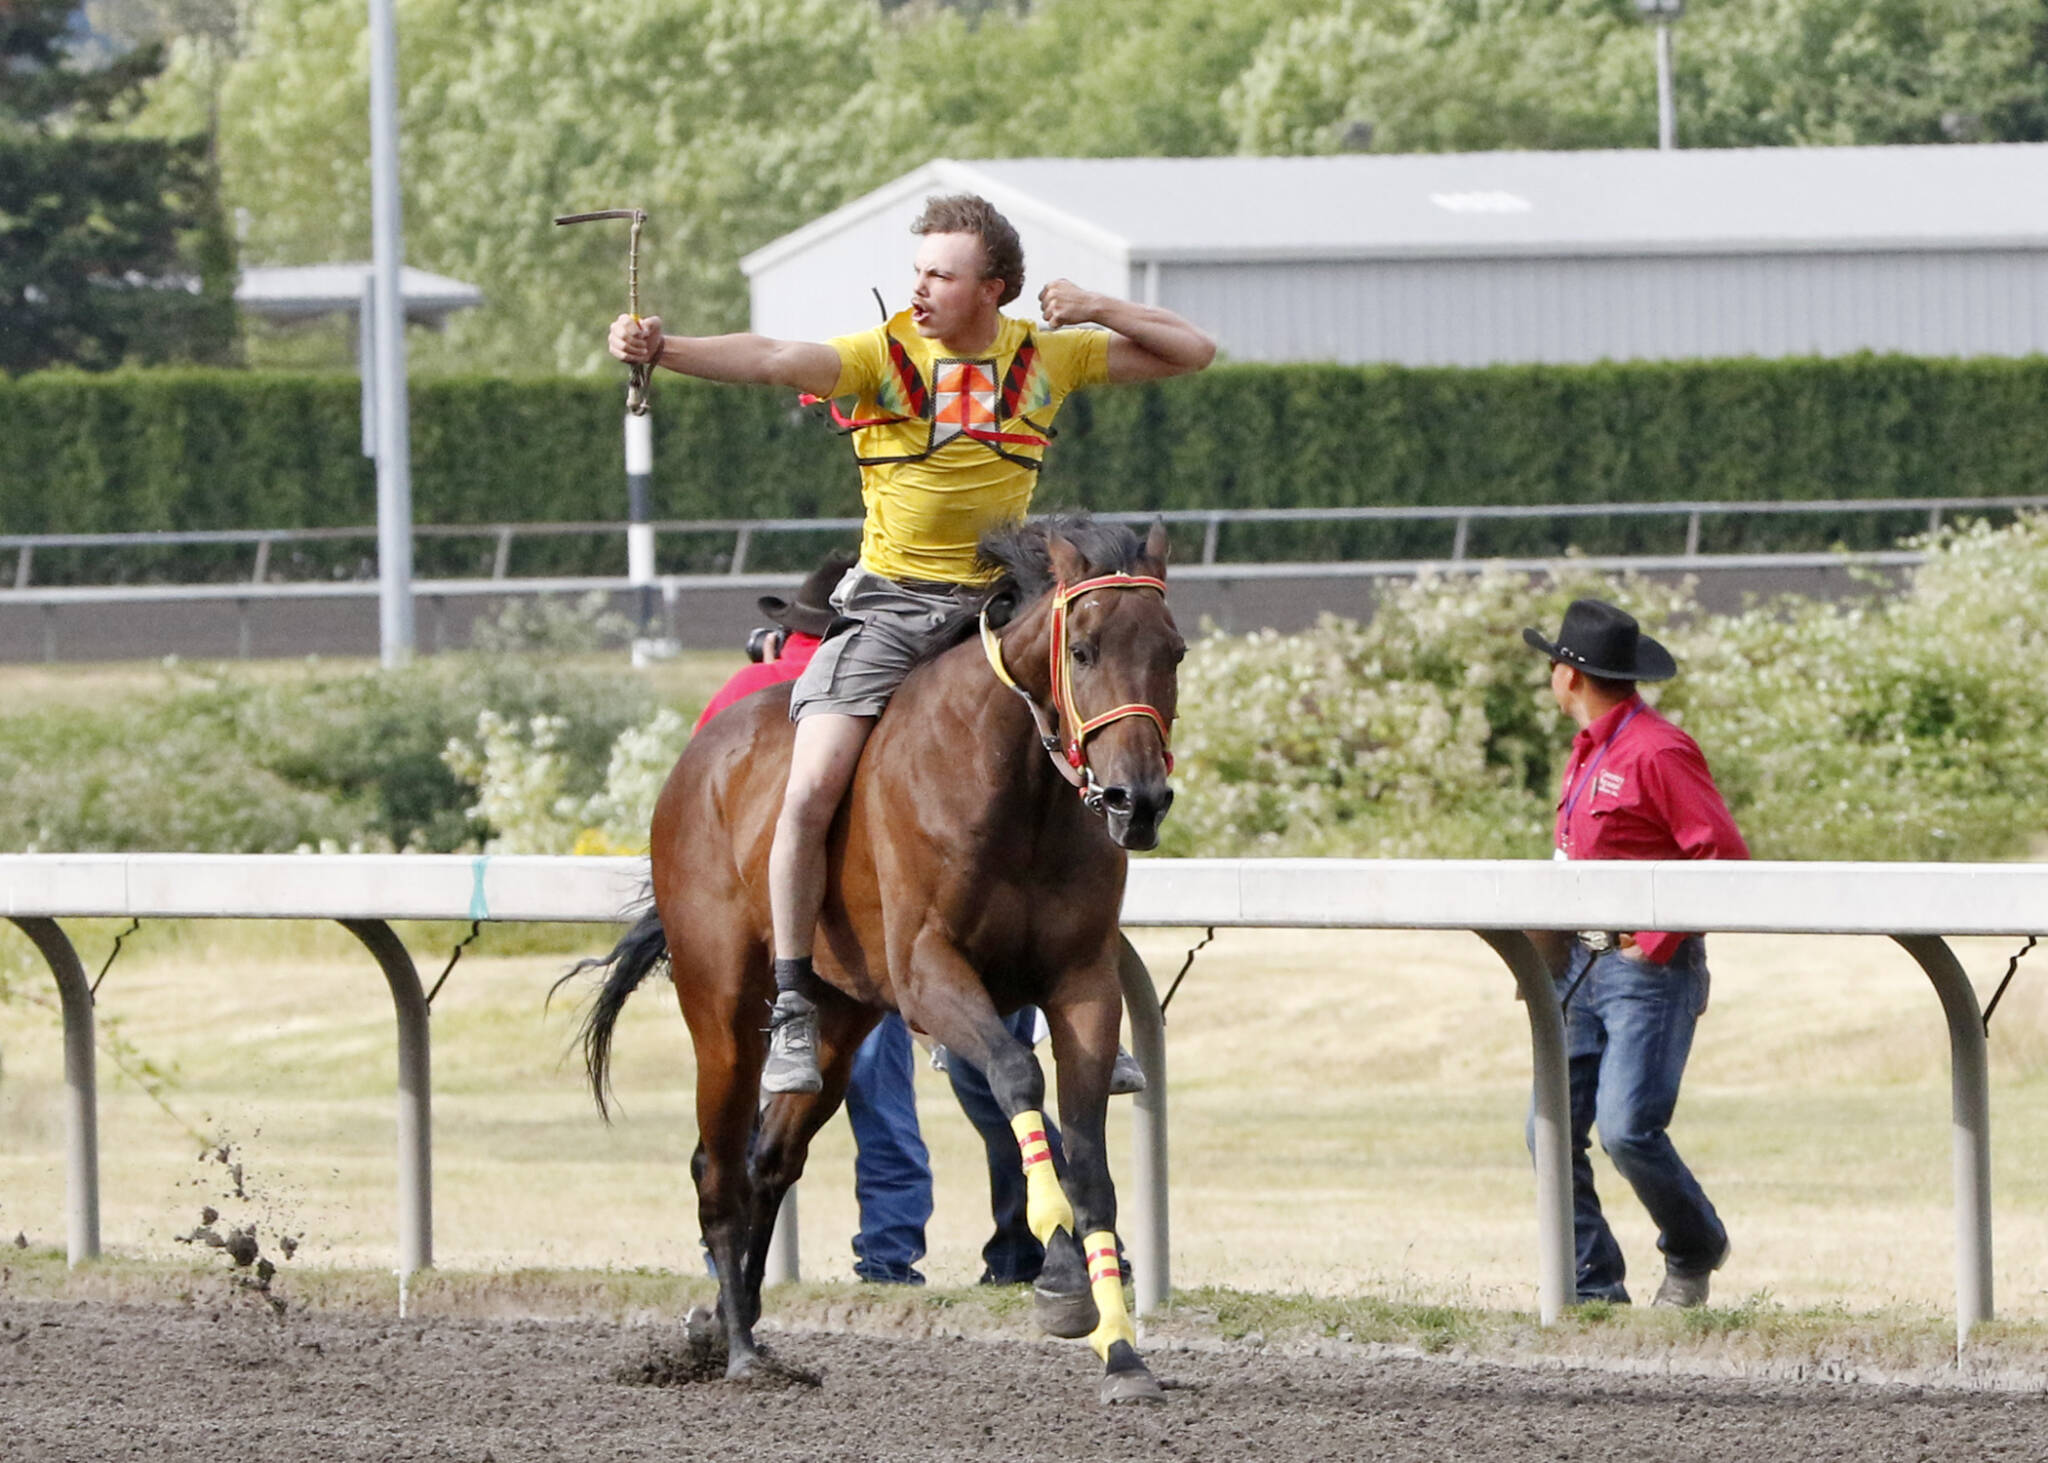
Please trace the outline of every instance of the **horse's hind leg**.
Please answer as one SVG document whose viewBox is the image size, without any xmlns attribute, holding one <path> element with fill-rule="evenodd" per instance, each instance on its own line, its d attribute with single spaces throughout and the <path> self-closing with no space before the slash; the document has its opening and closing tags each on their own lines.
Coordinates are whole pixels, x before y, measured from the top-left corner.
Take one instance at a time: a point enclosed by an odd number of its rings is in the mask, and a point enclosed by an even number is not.
<svg viewBox="0 0 2048 1463">
<path fill-rule="evenodd" d="M 754 1125 L 753 1086 L 756 1081 L 736 1077 L 731 1053 L 718 1050 L 700 1038 L 698 1044 L 698 1118 L 701 1138 L 692 1165 L 697 1188 L 700 1230 L 718 1277 L 718 1321 L 726 1339 L 729 1376 L 744 1375 L 754 1364 L 753 1316 L 746 1308 L 747 1291 L 741 1281 L 746 1269 L 750 1208 L 747 1151 Z"/>
<path fill-rule="evenodd" d="M 692 941 L 671 941 L 672 978 L 691 1034 L 697 1060 L 696 1101 L 699 1141 L 691 1163 L 697 1190 L 700 1231 L 718 1278 L 718 1321 L 726 1339 L 728 1376 L 744 1376 L 757 1358 L 752 1329 L 756 1317 L 743 1281 L 747 1268 L 752 1202 L 748 1157 L 755 1126 L 759 1075 L 765 1053 L 764 1015 L 768 976 L 766 948 L 735 935 L 722 939 L 713 920 L 682 921 L 697 932 Z"/>
</svg>

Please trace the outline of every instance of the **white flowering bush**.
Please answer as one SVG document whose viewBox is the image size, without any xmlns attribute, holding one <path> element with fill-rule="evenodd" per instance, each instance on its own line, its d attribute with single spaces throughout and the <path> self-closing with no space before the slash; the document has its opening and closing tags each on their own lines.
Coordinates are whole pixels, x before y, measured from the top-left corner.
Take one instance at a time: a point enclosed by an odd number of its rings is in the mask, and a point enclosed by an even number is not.
<svg viewBox="0 0 2048 1463">
<path fill-rule="evenodd" d="M 309 848 L 442 851 L 476 847 L 482 828 L 466 814 L 478 790 L 453 774 L 442 757 L 451 737 L 471 736 L 484 708 L 520 725 L 539 714 L 554 717 L 563 794 L 587 799 L 598 792 L 609 752 L 626 731 L 650 724 L 658 699 L 640 677 L 528 657 L 436 656 L 399 671 L 367 672 L 319 664 L 261 670 L 165 666 L 160 681 L 89 706 L 7 707 L 0 723 L 0 849 L 45 851 L 136 850 L 260 853 Z"/>
<path fill-rule="evenodd" d="M 2023 855 L 2048 820 L 2048 522 L 2035 517 L 1996 532 L 1979 524 L 1944 533 L 1926 544 L 1931 554 L 1907 593 L 1836 606 L 1789 599 L 1736 616 L 1695 623 L 1673 639 L 1685 670 L 1663 703 L 1698 737 L 1758 856 L 1790 858 L 1977 859 Z"/>
<path fill-rule="evenodd" d="M 1937 535 L 1907 592 L 1840 604 L 1788 599 L 1733 616 L 1705 615 L 1686 590 L 1583 574 L 1538 583 L 1496 572 L 1389 587 L 1367 625 L 1328 619 L 1309 632 L 1198 639 L 1182 669 L 1176 806 L 1162 848 L 1179 855 L 1541 856 L 1547 852 L 1558 777 L 1572 734 L 1547 693 L 1547 664 L 1519 635 L 1530 624 L 1554 633 L 1570 598 L 1591 594 L 1626 606 L 1680 658 L 1681 676 L 1648 695 L 1699 740 L 1755 855 L 1775 858 L 1992 859 L 2025 854 L 2048 819 L 2048 522 L 2037 517 L 1997 531 L 1977 524 Z"/>
<path fill-rule="evenodd" d="M 1433 577 L 1386 585 L 1369 623 L 1326 618 L 1307 633 L 1200 637 L 1182 668 L 1176 745 L 1179 796 L 1164 833 L 1164 850 L 1183 855 L 1509 856 L 1544 848 L 1552 764 L 1568 733 L 1546 690 L 1547 663 L 1520 638 L 1524 625 L 1556 627 L 1564 605 L 1577 593 L 1599 592 L 1628 602 L 1653 629 L 1688 604 L 1682 594 L 1632 582 L 1622 589 L 1586 577 L 1533 586 L 1523 577 L 1491 569 L 1471 577 Z"/>
<path fill-rule="evenodd" d="M 645 852 L 651 811 L 662 784 L 688 737 L 688 725 L 677 711 L 663 707 L 648 723 L 622 731 L 611 747 L 603 787 L 585 796 L 569 790 L 574 764 L 561 744 L 566 718 L 543 714 L 518 721 L 487 709 L 478 715 L 475 740 L 451 739 L 442 757 L 453 774 L 478 790 L 467 815 L 486 832 L 484 847 L 488 852 L 609 854 Z"/>
</svg>

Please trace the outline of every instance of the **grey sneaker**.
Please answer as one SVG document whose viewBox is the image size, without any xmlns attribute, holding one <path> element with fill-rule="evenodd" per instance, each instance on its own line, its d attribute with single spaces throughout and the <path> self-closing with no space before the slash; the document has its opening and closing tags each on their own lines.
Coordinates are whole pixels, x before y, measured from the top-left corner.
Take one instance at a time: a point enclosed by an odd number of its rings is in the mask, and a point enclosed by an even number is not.
<svg viewBox="0 0 2048 1463">
<path fill-rule="evenodd" d="M 1110 1095 L 1128 1095 L 1143 1092 L 1147 1086 L 1147 1079 L 1141 1065 L 1133 1055 L 1120 1046 L 1114 1060 L 1109 1086 Z"/>
<path fill-rule="evenodd" d="M 817 1093 L 823 1088 L 817 1057 L 817 1019 L 814 1004 L 797 993 L 785 991 L 779 994 L 771 1007 L 770 1044 L 761 1079 L 761 1090 L 770 1093 Z"/>
<path fill-rule="evenodd" d="M 1725 1264 L 1732 1253 L 1732 1243 L 1728 1243 L 1710 1270 L 1695 1273 L 1673 1269 L 1667 1262 L 1666 1272 L 1652 1303 L 1653 1307 L 1687 1309 L 1700 1307 L 1706 1304 L 1709 1296 L 1711 1274 Z"/>
</svg>

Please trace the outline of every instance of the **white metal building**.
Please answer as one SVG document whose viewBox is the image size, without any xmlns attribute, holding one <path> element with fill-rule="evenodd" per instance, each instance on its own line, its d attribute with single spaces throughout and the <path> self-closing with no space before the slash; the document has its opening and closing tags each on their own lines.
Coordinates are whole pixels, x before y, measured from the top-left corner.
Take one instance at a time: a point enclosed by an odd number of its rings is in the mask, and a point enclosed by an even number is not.
<svg viewBox="0 0 2048 1463">
<path fill-rule="evenodd" d="M 895 310 L 907 302 L 912 221 L 931 193 L 977 191 L 1006 212 L 1024 237 L 1030 293 L 1054 276 L 1174 308 L 1212 331 L 1234 359 L 1432 365 L 1897 352 L 1934 356 L 2021 355 L 2048 350 L 2048 144 L 1257 158 L 936 160 L 745 257 L 755 329 L 774 336 L 812 340 L 875 323 L 874 285 Z"/>
</svg>

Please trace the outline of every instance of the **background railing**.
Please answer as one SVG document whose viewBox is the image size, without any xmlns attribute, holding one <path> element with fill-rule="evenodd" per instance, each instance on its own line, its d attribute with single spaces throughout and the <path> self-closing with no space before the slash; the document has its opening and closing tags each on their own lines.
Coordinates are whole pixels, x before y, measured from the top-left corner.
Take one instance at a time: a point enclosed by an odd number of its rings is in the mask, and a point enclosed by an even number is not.
<svg viewBox="0 0 2048 1463">
<path fill-rule="evenodd" d="M 1934 531 L 1953 515 L 2004 516 L 2048 507 L 2048 496 L 1576 504 L 1197 509 L 1101 513 L 1099 518 L 1141 526 L 1162 518 L 1174 534 L 1176 563 L 1239 566 L 1251 573 L 1279 564 L 1462 562 L 1481 557 L 1529 558 L 1573 549 L 1608 558 L 1643 560 L 1824 551 L 1842 539 L 1845 519 L 1858 524 L 1857 539 Z M 0 535 L 0 553 L 12 552 L 11 573 L 0 567 L 0 583 L 18 592 L 41 588 L 365 583 L 375 578 L 375 526 Z M 437 580 L 471 579 L 509 586 L 523 579 L 610 578 L 626 563 L 623 520 L 415 525 L 416 572 Z M 654 523 L 658 570 L 667 575 L 786 573 L 807 569 L 827 545 L 852 542 L 861 524 L 856 518 L 662 520 Z"/>
</svg>

